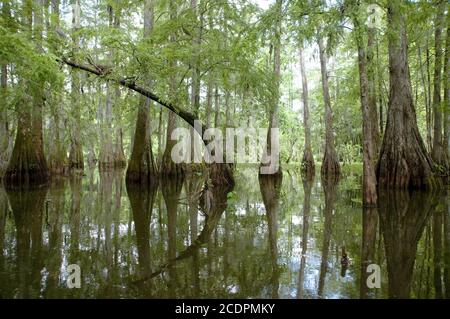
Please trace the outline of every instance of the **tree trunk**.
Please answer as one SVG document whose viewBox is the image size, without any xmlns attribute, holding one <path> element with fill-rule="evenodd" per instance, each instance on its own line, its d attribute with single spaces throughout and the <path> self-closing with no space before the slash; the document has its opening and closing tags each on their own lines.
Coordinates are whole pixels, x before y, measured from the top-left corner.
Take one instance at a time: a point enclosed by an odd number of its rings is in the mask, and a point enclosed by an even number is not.
<svg viewBox="0 0 450 319">
<path fill-rule="evenodd" d="M 157 175 L 157 171 L 152 152 L 150 137 L 148 133 L 149 117 L 149 108 L 150 100 L 142 96 L 141 100 L 141 104 L 138 111 L 133 146 L 131 156 L 128 167 L 126 176 L 127 182 L 145 183 L 149 182 Z"/>
<path fill-rule="evenodd" d="M 376 66 L 375 62 L 376 38 L 376 29 L 372 28 L 369 28 L 368 33 L 367 56 L 367 68 L 368 90 L 368 96 L 369 114 L 371 123 L 372 133 L 372 137 L 374 153 L 374 165 L 376 165 L 375 157 L 379 155 L 378 154 L 380 147 L 381 142 L 380 139 L 380 129 L 377 124 L 378 118 L 377 104 L 376 83 Z"/>
<path fill-rule="evenodd" d="M 124 169 L 126 166 L 126 159 L 124 151 L 123 140 L 123 129 L 121 124 L 119 124 L 116 130 L 116 139 L 114 149 L 114 156 L 115 160 L 114 167 L 118 169 Z M 119 123 L 122 120 L 118 120 Z"/>
<path fill-rule="evenodd" d="M 71 99 L 71 104 L 73 109 L 74 121 L 72 128 L 71 141 L 69 157 L 69 169 L 72 171 L 84 171 L 84 166 L 83 151 L 81 137 L 81 121 L 82 105 L 80 102 L 80 96 L 81 86 L 80 75 L 77 70 L 72 70 Z M 74 48 L 73 50 L 75 55 L 78 50 L 79 46 L 79 39 L 77 32 L 80 27 L 80 4 L 79 0 L 75 0 L 72 5 L 72 27 Z"/>
<path fill-rule="evenodd" d="M 10 137 L 8 121 L 7 109 L 5 104 L 0 111 L 0 178 L 2 178 L 5 170 L 6 170 L 10 156 L 9 151 Z M 6 64 L 1 65 L 1 79 L 0 96 L 4 102 L 7 98 L 7 74 L 8 70 Z"/>
<path fill-rule="evenodd" d="M 373 28 L 368 28 L 368 37 L 367 48 L 364 47 L 363 40 L 363 34 L 366 30 L 362 26 L 357 16 L 352 19 L 356 28 L 355 33 L 358 50 L 358 58 L 360 89 L 360 100 L 362 112 L 363 128 L 363 204 L 369 206 L 376 205 L 377 201 L 376 176 L 375 171 L 376 159 L 378 148 L 378 131 L 376 106 L 375 83 L 375 75 L 373 61 L 374 37 L 374 32 Z"/>
<path fill-rule="evenodd" d="M 191 60 L 192 66 L 191 100 L 190 102 L 193 114 L 197 117 L 199 116 L 200 108 L 200 92 L 201 88 L 200 65 L 199 55 L 203 29 L 204 17 L 204 13 L 199 13 L 198 7 L 199 5 L 197 0 L 191 0 L 190 3 L 191 9 L 193 16 L 193 21 L 194 25 L 193 29 L 192 48 L 192 56 Z M 200 154 L 201 150 L 198 148 L 201 147 L 194 142 L 197 140 L 194 129 L 190 128 L 191 134 L 191 159 L 194 159 L 194 163 L 191 163 L 185 167 L 191 171 L 200 168 L 196 163 L 202 160 L 195 157 L 195 154 Z M 203 7 L 199 9 L 203 12 Z"/>
<path fill-rule="evenodd" d="M 191 97 L 191 105 L 194 115 L 198 116 L 199 111 L 200 107 L 200 87 L 201 83 L 200 74 L 198 52 L 200 49 L 202 26 L 203 21 L 203 17 L 201 14 L 200 21 L 200 32 L 197 31 L 198 26 L 197 25 L 197 7 L 198 5 L 197 0 L 190 0 L 191 9 L 194 17 L 194 32 L 192 42 L 193 51 L 192 60 L 192 65 L 193 69 L 192 74 Z"/>
<path fill-rule="evenodd" d="M 58 97 L 51 107 L 51 126 L 49 154 L 49 168 L 52 174 L 63 174 L 66 172 L 67 162 L 67 156 L 64 141 L 64 136 L 63 117 L 60 106 L 58 107 L 62 100 Z M 49 29 L 50 25 L 54 28 L 58 28 L 60 24 L 59 10 L 60 2 L 59 0 L 51 0 L 51 7 L 52 19 L 47 21 L 47 29 Z M 47 9 L 47 18 L 48 16 L 48 7 Z M 47 6 L 50 3 L 46 3 Z"/>
<path fill-rule="evenodd" d="M 371 113 L 369 102 L 369 88 L 367 72 L 367 55 L 360 42 L 358 49 L 358 57 L 360 81 L 360 94 L 363 122 L 363 200 L 365 205 L 375 205 L 377 201 L 376 179 L 375 168 L 376 149 L 373 135 L 372 137 L 373 132 L 372 125 L 376 126 L 376 122 L 372 122 Z"/>
<path fill-rule="evenodd" d="M 12 155 L 5 174 L 5 179 L 8 184 L 38 184 L 47 182 L 49 176 L 47 163 L 44 153 L 42 127 L 42 109 L 44 105 L 44 87 L 42 86 L 31 96 L 25 93 L 20 105 L 18 107 L 18 124 L 15 142 Z M 38 50 L 42 50 L 41 44 L 42 38 L 43 17 L 42 14 L 42 3 L 39 3 L 34 13 L 34 20 L 35 26 L 34 31 L 38 46 Z M 28 14 L 26 19 L 29 24 L 28 27 L 33 28 L 31 23 L 33 11 L 29 3 L 24 3 L 25 10 Z M 22 79 L 23 85 L 27 86 L 27 79 Z"/>
<path fill-rule="evenodd" d="M 211 119 L 212 107 L 213 87 L 213 72 L 210 71 L 208 74 L 207 93 L 207 100 L 205 112 L 206 114 L 206 123 L 207 127 L 211 127 Z"/>
<path fill-rule="evenodd" d="M 377 167 L 377 173 L 378 185 L 382 187 L 399 188 L 422 188 L 431 186 L 436 183 L 433 174 L 433 163 L 426 149 L 418 130 L 415 111 L 413 103 L 407 54 L 407 42 L 405 17 L 401 10 L 401 1 L 397 0 L 389 2 L 388 13 L 388 25 L 392 34 L 389 38 L 390 93 L 386 129 Z"/>
<path fill-rule="evenodd" d="M 377 68 L 377 76 L 378 92 L 379 114 L 379 132 L 382 136 L 384 132 L 384 118 L 383 113 L 384 105 L 383 100 L 384 102 L 383 95 L 384 97 L 383 90 L 383 73 L 381 64 L 379 56 L 379 45 L 380 44 L 376 43 L 376 50 L 377 58 L 376 62 Z M 377 148 L 380 148 L 381 144 L 381 136 L 380 136 L 379 147 Z"/>
<path fill-rule="evenodd" d="M 172 131 L 177 128 L 177 118 L 175 113 L 169 111 L 168 117 L 168 121 L 166 135 L 166 147 L 163 156 L 161 166 L 161 174 L 167 176 L 180 177 L 184 175 L 183 169 L 181 164 L 176 163 L 172 160 L 171 155 L 172 150 L 176 143 L 176 142 L 171 139 Z M 177 16 L 177 11 L 176 6 L 174 0 L 170 0 L 169 3 L 170 19 L 175 20 Z M 175 75 L 171 75 L 170 81 L 170 85 L 171 97 L 176 97 L 176 88 L 177 84 Z M 172 33 L 170 36 L 170 41 L 175 43 L 176 39 L 175 34 Z M 176 64 L 176 62 L 173 58 L 170 62 L 170 66 L 173 70 Z"/>
<path fill-rule="evenodd" d="M 443 165 L 445 161 L 442 134 L 442 118 L 441 95 L 442 71 L 442 63 L 443 53 L 442 36 L 445 19 L 445 9 L 447 2 L 446 0 L 438 0 L 435 24 L 435 64 L 434 75 L 433 108 L 434 117 L 433 136 L 432 158 L 435 164 Z"/>
<path fill-rule="evenodd" d="M 326 128 L 325 138 L 324 155 L 322 163 L 321 172 L 322 179 L 329 180 L 331 182 L 339 180 L 340 170 L 340 166 L 334 143 L 333 122 L 328 80 L 327 61 L 327 55 L 322 36 L 320 34 L 318 40 L 320 59 L 323 96 L 325 107 L 325 130 Z"/>
<path fill-rule="evenodd" d="M 140 106 L 138 112 L 131 156 L 128 167 L 126 177 L 128 183 L 133 182 L 143 183 L 152 181 L 150 180 L 157 176 L 157 170 L 152 151 L 151 138 L 149 131 L 149 114 L 151 102 L 149 98 L 142 96 L 140 102 Z M 148 38 L 153 30 L 154 16 L 154 0 L 146 0 L 144 4 L 144 37 Z M 148 84 L 151 85 L 150 80 Z"/>
<path fill-rule="evenodd" d="M 116 123 L 116 128 L 115 133 L 116 139 L 114 147 L 114 168 L 118 169 L 122 169 L 126 167 L 126 159 L 124 151 L 123 142 L 123 128 L 122 119 L 123 115 L 122 113 L 122 109 L 119 105 L 119 107 L 115 107 L 115 112 L 114 112 Z M 114 13 L 114 19 L 113 26 L 116 30 L 120 27 L 121 15 L 121 9 L 116 6 L 120 6 L 119 1 L 115 1 L 116 9 Z M 116 85 L 115 90 L 114 100 L 114 104 L 117 105 L 120 103 L 121 95 L 120 87 Z M 115 50 L 113 50 L 112 56 L 114 60 Z"/>
<path fill-rule="evenodd" d="M 427 129 L 427 137 L 429 145 L 430 152 L 431 152 L 432 146 L 432 138 L 433 116 L 432 103 L 431 82 L 431 71 L 430 73 L 431 65 L 431 61 L 429 45 L 429 38 L 431 38 L 432 37 L 427 35 L 426 40 L 426 72 L 427 82 L 428 98 L 427 105 L 428 109 L 427 114 L 428 114 Z"/>
<path fill-rule="evenodd" d="M 303 155 L 302 162 L 302 173 L 306 176 L 310 177 L 314 176 L 315 172 L 315 167 L 314 158 L 312 153 L 311 140 L 311 132 L 309 118 L 309 106 L 308 87 L 306 73 L 304 57 L 303 50 L 304 52 L 303 45 L 299 49 L 299 56 L 301 72 L 302 84 L 302 92 L 303 112 L 304 120 L 305 142 Z"/>
<path fill-rule="evenodd" d="M 12 148 L 12 139 L 8 116 L 7 110 L 7 106 L 6 102 L 4 104 L 1 108 L 0 113 L 0 179 L 2 178 L 7 168 L 10 159 Z M 7 100 L 8 94 L 8 64 L 1 64 L 0 69 L 1 74 L 0 83 L 0 97 L 2 101 L 8 101 Z M 5 20 L 10 18 L 11 14 L 9 1 L 3 1 L 3 3 L 1 15 Z"/>
<path fill-rule="evenodd" d="M 450 74 L 449 76 L 450 70 L 450 13 L 447 13 L 447 32 L 445 53 L 444 64 L 444 126 L 444 143 L 443 141 L 444 148 L 444 152 L 446 156 L 447 178 L 447 183 L 450 182 L 449 174 L 450 168 Z"/>
<path fill-rule="evenodd" d="M 268 166 L 268 165 L 273 168 L 269 170 L 269 174 L 274 175 L 282 174 L 280 162 L 280 149 L 279 140 L 275 140 L 275 145 L 272 145 L 272 140 L 273 130 L 278 130 L 279 126 L 278 114 L 279 112 L 280 86 L 281 49 L 282 15 L 282 0 L 276 0 L 275 37 L 273 45 L 274 51 L 274 60 L 273 69 L 275 82 L 274 85 L 274 95 L 269 113 L 269 127 L 267 135 L 267 144 L 264 150 L 263 161 L 261 164 L 261 168 Z M 271 162 L 274 158 L 274 154 L 275 152 L 276 160 L 275 158 L 276 163 L 268 163 L 267 158 L 270 158 Z"/>
<path fill-rule="evenodd" d="M 422 85 L 424 92 L 424 99 L 426 118 L 426 127 L 427 135 L 426 139 L 428 148 L 431 150 L 431 120 L 430 107 L 428 103 L 429 100 L 428 95 L 429 95 L 426 77 L 422 60 L 422 53 L 421 49 L 420 44 L 417 45 L 418 49 L 418 54 L 419 66 L 420 74 Z"/>
<path fill-rule="evenodd" d="M 219 104 L 220 100 L 218 86 L 216 82 L 214 90 L 214 98 L 215 112 L 214 123 L 214 127 L 219 128 L 221 125 L 220 110 L 220 106 Z"/>
<path fill-rule="evenodd" d="M 113 143 L 112 139 L 113 133 L 112 125 L 113 117 L 112 111 L 114 100 L 110 81 L 106 81 L 106 98 L 105 109 L 101 111 L 102 115 L 101 132 L 101 142 L 99 156 L 99 170 L 103 171 L 112 170 L 115 166 L 115 157 Z M 114 28 L 114 9 L 111 4 L 107 4 L 107 8 L 109 19 L 109 28 Z M 109 62 L 112 62 L 114 54 L 112 50 L 108 54 Z"/>
</svg>

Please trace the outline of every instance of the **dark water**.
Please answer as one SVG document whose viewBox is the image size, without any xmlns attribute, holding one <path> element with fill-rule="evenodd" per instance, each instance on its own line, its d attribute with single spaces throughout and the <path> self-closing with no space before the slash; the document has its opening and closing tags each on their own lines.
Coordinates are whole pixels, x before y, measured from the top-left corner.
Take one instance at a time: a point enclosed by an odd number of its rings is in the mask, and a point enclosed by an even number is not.
<svg viewBox="0 0 450 319">
<path fill-rule="evenodd" d="M 307 183 L 293 170 L 284 172 L 283 180 L 258 179 L 257 170 L 245 169 L 237 172 L 237 184 L 233 191 L 207 187 L 201 178 L 191 178 L 183 181 L 165 180 L 157 187 L 144 189 L 126 188 L 121 172 L 54 181 L 50 187 L 29 191 L 0 190 L 0 298 L 103 298 L 114 297 L 137 298 L 187 298 L 191 297 L 230 298 L 385 298 L 391 297 L 435 298 L 450 296 L 450 203 L 445 194 L 394 192 L 380 194 L 380 206 L 376 209 L 363 209 L 360 203 L 360 175 L 347 174 L 337 186 L 320 184 L 320 179 Z M 370 263 L 380 265 L 381 287 L 369 289 L 366 283 L 368 274 L 365 270 Z M 67 289 L 68 264 L 78 264 L 81 269 L 81 288 Z M 341 258 L 343 248 L 350 261 Z"/>
</svg>

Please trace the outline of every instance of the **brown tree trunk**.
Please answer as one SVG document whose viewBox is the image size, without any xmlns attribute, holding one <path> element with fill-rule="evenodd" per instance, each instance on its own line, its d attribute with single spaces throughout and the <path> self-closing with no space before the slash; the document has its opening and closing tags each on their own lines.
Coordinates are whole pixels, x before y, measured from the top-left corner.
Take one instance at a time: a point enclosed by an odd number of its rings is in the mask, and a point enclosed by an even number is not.
<svg viewBox="0 0 450 319">
<path fill-rule="evenodd" d="M 324 155 L 322 163 L 321 172 L 322 179 L 330 180 L 332 182 L 339 179 L 340 171 L 340 166 L 334 143 L 333 122 L 333 118 L 331 106 L 331 101 L 330 97 L 328 80 L 327 61 L 328 60 L 325 46 L 321 34 L 318 41 L 320 58 L 323 96 L 325 107 L 325 130 L 326 128 L 325 138 Z"/>
<path fill-rule="evenodd" d="M 63 174 L 66 172 L 67 164 L 67 158 L 66 149 L 64 144 L 63 117 L 59 104 L 61 103 L 61 99 L 58 97 L 55 103 L 51 107 L 51 126 L 49 154 L 49 168 L 52 174 Z M 51 7 L 52 19 L 47 21 L 47 29 L 49 29 L 50 25 L 54 28 L 58 28 L 60 25 L 60 8 L 59 10 L 60 0 L 51 0 Z M 47 19 L 48 17 L 48 7 L 47 9 Z M 50 4 L 48 1 L 46 5 Z"/>
<path fill-rule="evenodd" d="M 10 146 L 10 136 L 6 103 L 2 106 L 0 112 L 0 179 L 2 178 L 5 171 L 7 167 L 10 155 L 9 144 Z M 8 72 L 8 68 L 6 64 L 1 64 L 0 96 L 2 101 L 7 101 L 7 94 Z M 4 2 L 2 10 L 2 16 L 9 16 L 9 3 Z"/>
<path fill-rule="evenodd" d="M 433 134 L 432 158 L 436 164 L 443 165 L 445 161 L 442 134 L 442 117 L 441 94 L 442 72 L 442 63 L 443 53 L 442 36 L 445 19 L 445 9 L 447 2 L 446 0 L 438 0 L 435 24 L 435 67 L 434 71 L 433 106 L 434 119 Z"/>
<path fill-rule="evenodd" d="M 116 128 L 115 133 L 116 139 L 114 147 L 114 168 L 118 169 L 122 169 L 126 167 L 126 159 L 124 151 L 123 142 L 123 131 L 122 116 L 122 112 L 120 107 L 115 107 L 115 112 Z M 114 19 L 113 26 L 116 30 L 120 28 L 121 15 L 121 11 L 120 7 L 116 8 L 114 15 Z M 120 103 L 121 95 L 120 86 L 115 86 L 114 104 L 116 105 Z M 120 2 L 116 0 L 116 6 L 120 6 Z M 114 60 L 115 53 L 115 49 L 112 55 Z"/>
<path fill-rule="evenodd" d="M 213 90 L 213 72 L 210 71 L 208 74 L 207 93 L 207 100 L 205 112 L 206 114 L 206 123 L 207 127 L 211 127 L 212 104 Z"/>
<path fill-rule="evenodd" d="M 72 70 L 71 99 L 71 104 L 73 109 L 74 121 L 72 128 L 71 140 L 69 158 L 69 169 L 72 171 L 83 171 L 84 167 L 83 150 L 81 138 L 81 122 L 82 104 L 80 103 L 81 89 L 80 73 L 76 70 Z M 78 51 L 79 45 L 79 39 L 77 32 L 80 27 L 80 4 L 79 0 L 75 0 L 72 5 L 72 26 L 74 49 L 74 54 Z"/>
<path fill-rule="evenodd" d="M 99 170 L 103 171 L 112 170 L 115 166 L 115 160 L 113 142 L 112 140 L 113 132 L 112 124 L 113 118 L 112 110 L 114 102 L 114 97 L 112 93 L 112 84 L 109 80 L 106 83 L 106 101 L 104 110 L 101 108 L 101 142 L 99 156 Z M 107 9 L 109 20 L 109 28 L 114 28 L 114 24 L 115 8 L 110 4 L 107 5 Z M 111 63 L 113 59 L 114 52 L 111 50 L 108 54 L 109 63 Z"/>
<path fill-rule="evenodd" d="M 18 124 L 15 142 L 11 158 L 8 165 L 5 175 L 6 184 L 37 184 L 46 182 L 49 176 L 47 163 L 44 153 L 42 127 L 42 109 L 44 105 L 44 87 L 40 86 L 32 96 L 25 94 L 18 109 Z M 34 13 L 34 21 L 35 25 L 34 32 L 38 45 L 38 50 L 42 50 L 41 46 L 43 21 L 42 3 L 39 3 Z M 28 2 L 24 2 L 24 7 L 27 17 L 28 28 L 32 28 L 31 20 L 32 22 L 33 9 Z M 27 85 L 27 79 L 22 79 L 22 85 Z"/>
<path fill-rule="evenodd" d="M 422 53 L 421 49 L 420 44 L 417 45 L 418 49 L 418 54 L 419 66 L 421 81 L 424 92 L 424 99 L 426 118 L 426 129 L 427 133 L 426 139 L 429 150 L 431 150 L 431 120 L 430 107 L 428 103 L 429 100 L 428 95 L 430 94 L 428 91 L 427 81 L 422 60 Z"/>
<path fill-rule="evenodd" d="M 378 184 L 382 187 L 399 188 L 423 188 L 435 184 L 432 161 L 426 150 L 418 129 L 415 111 L 413 103 L 407 54 L 407 41 L 405 16 L 401 9 L 401 1 L 396 0 L 389 3 L 388 12 L 388 25 L 390 30 L 394 30 L 389 38 L 389 59 L 390 81 L 390 92 L 387 123 L 383 142 L 377 167 Z"/>
<path fill-rule="evenodd" d="M 267 162 L 265 157 L 268 156 L 272 159 L 274 159 L 274 152 L 275 154 L 277 163 L 261 163 L 262 167 L 269 165 L 273 167 L 270 174 L 277 175 L 282 174 L 280 159 L 280 149 L 279 140 L 275 141 L 275 145 L 272 145 L 272 138 L 273 130 L 277 130 L 279 127 L 279 120 L 278 118 L 280 98 L 280 80 L 281 74 L 280 70 L 281 64 L 281 50 L 282 16 L 282 0 L 276 0 L 275 37 L 273 45 L 274 51 L 274 60 L 273 69 L 275 82 L 274 85 L 274 95 L 269 113 L 269 127 L 267 135 L 267 144 L 263 156 L 263 162 Z"/>
<path fill-rule="evenodd" d="M 191 97 L 191 105 L 193 113 L 197 116 L 199 112 L 200 106 L 200 87 L 201 83 L 200 74 L 198 52 L 200 49 L 202 26 L 203 21 L 203 16 L 200 17 L 200 33 L 197 29 L 199 27 L 197 24 L 197 4 L 198 6 L 197 0 L 191 0 L 190 3 L 192 12 L 194 16 L 195 23 L 194 28 L 194 33 L 192 42 L 193 50 L 192 61 L 193 69 L 192 74 Z"/>
<path fill-rule="evenodd" d="M 428 114 L 427 129 L 427 137 L 429 145 L 430 152 L 431 152 L 432 146 L 432 139 L 433 117 L 432 100 L 431 81 L 431 70 L 430 72 L 431 66 L 431 61 L 429 45 L 429 38 L 431 38 L 431 36 L 427 36 L 426 39 L 426 72 L 427 82 L 428 98 L 427 105 L 428 109 L 427 114 Z"/>
<path fill-rule="evenodd" d="M 373 205 L 377 203 L 377 196 L 375 166 L 376 150 L 375 143 L 373 139 L 373 131 L 372 126 L 377 126 L 376 122 L 372 122 L 369 100 L 369 93 L 367 71 L 367 58 L 365 50 L 360 43 L 358 50 L 359 71 L 360 79 L 360 95 L 363 118 L 363 198 L 364 205 Z"/>
<path fill-rule="evenodd" d="M 143 183 L 151 181 L 157 174 L 157 170 L 152 151 L 151 138 L 149 131 L 149 115 L 151 100 L 141 95 L 140 106 L 138 112 L 131 156 L 128 167 L 126 177 L 128 183 L 133 182 Z M 153 30 L 154 16 L 154 0 L 146 0 L 144 4 L 144 37 L 149 37 Z M 159 144 L 161 143 L 159 139 Z"/>
<path fill-rule="evenodd" d="M 141 104 L 138 111 L 133 146 L 131 156 L 128 167 L 126 176 L 127 182 L 133 182 L 144 183 L 148 182 L 157 175 L 157 171 L 152 152 L 150 137 L 148 133 L 149 117 L 148 118 L 150 100 L 142 96 L 141 100 Z"/>
<path fill-rule="evenodd" d="M 216 82 L 214 90 L 214 98 L 215 112 L 214 123 L 214 127 L 218 128 L 219 127 L 221 126 L 220 111 L 220 106 L 219 104 L 220 100 L 218 86 Z"/>
<path fill-rule="evenodd" d="M 0 179 L 2 178 L 7 168 L 10 159 L 12 148 L 12 131 L 10 127 L 7 110 L 7 106 L 6 102 L 2 106 L 0 112 Z M 0 97 L 2 101 L 7 101 L 8 91 L 8 64 L 1 64 L 0 69 L 1 74 L 0 83 Z M 10 6 L 10 1 L 3 1 L 1 15 L 5 20 L 9 19 L 11 15 Z"/>
<path fill-rule="evenodd" d="M 384 118 L 383 113 L 384 105 L 383 101 L 386 99 L 383 99 L 384 95 L 383 88 L 383 74 L 381 62 L 379 56 L 379 45 L 380 44 L 376 43 L 376 50 L 377 58 L 376 62 L 377 68 L 377 75 L 378 93 L 379 115 L 379 127 L 380 139 L 378 148 L 378 152 L 381 145 L 381 137 L 384 133 Z"/>
<path fill-rule="evenodd" d="M 378 148 L 378 130 L 376 110 L 375 79 L 373 61 L 374 30 L 371 27 L 368 31 L 368 41 L 367 48 L 364 47 L 363 40 L 363 32 L 366 30 L 362 28 L 358 17 L 354 17 L 356 40 L 358 48 L 358 58 L 360 89 L 360 99 L 362 112 L 363 126 L 363 201 L 364 205 L 376 205 L 377 201 L 377 184 L 375 170 L 376 160 Z"/>
<path fill-rule="evenodd" d="M 444 78 L 443 76 L 444 84 L 444 136 L 443 141 L 444 149 L 447 171 L 448 176 L 450 169 L 450 73 L 450 12 L 447 12 L 447 30 L 446 43 L 444 63 Z M 450 178 L 447 176 L 447 183 L 450 182 Z"/>
<path fill-rule="evenodd" d="M 303 155 L 302 160 L 302 172 L 306 177 L 310 177 L 314 176 L 315 172 L 315 167 L 314 158 L 312 153 L 311 140 L 311 132 L 309 118 L 309 103 L 308 88 L 304 57 L 303 50 L 304 52 L 303 43 L 299 49 L 299 56 L 301 72 L 302 84 L 302 94 L 303 110 L 305 138 L 305 142 Z"/>
<path fill-rule="evenodd" d="M 180 177 L 184 174 L 182 165 L 173 161 L 171 157 L 171 153 L 174 146 L 175 146 L 176 142 L 171 139 L 172 132 L 177 126 L 177 118 L 175 113 L 169 111 L 168 117 L 168 121 L 166 135 L 166 145 L 162 160 L 161 166 L 161 170 L 160 174 L 169 176 Z M 174 0 L 170 0 L 169 3 L 170 19 L 175 20 L 177 16 L 177 11 L 176 6 Z M 172 74 L 170 81 L 170 85 L 171 97 L 174 97 L 176 94 L 176 76 Z M 170 36 L 170 41 L 175 43 L 176 38 L 173 32 Z M 172 59 L 170 62 L 172 69 L 176 65 L 176 61 Z"/>
<path fill-rule="evenodd" d="M 122 124 L 119 124 L 116 130 L 116 138 L 114 150 L 114 156 L 115 160 L 114 167 L 118 169 L 124 169 L 126 166 L 126 159 L 124 151 L 123 140 L 123 129 Z M 121 119 L 116 121 L 121 122 Z"/>
<path fill-rule="evenodd" d="M 380 128 L 377 124 L 378 118 L 377 103 L 376 80 L 376 66 L 375 62 L 376 38 L 376 29 L 372 28 L 369 28 L 368 33 L 367 56 L 367 68 L 368 90 L 368 97 L 369 113 L 371 124 L 372 131 L 373 151 L 375 157 L 377 157 L 380 149 L 381 144 L 380 137 Z M 377 163 L 374 157 L 374 165 Z"/>
</svg>

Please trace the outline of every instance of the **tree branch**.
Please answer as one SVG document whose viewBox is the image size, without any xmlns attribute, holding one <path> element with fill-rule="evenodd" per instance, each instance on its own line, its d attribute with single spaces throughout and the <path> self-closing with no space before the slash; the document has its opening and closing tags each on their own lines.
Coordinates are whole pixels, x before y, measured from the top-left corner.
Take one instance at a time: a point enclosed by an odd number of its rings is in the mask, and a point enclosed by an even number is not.
<svg viewBox="0 0 450 319">
<path fill-rule="evenodd" d="M 200 119 L 195 116 L 191 113 L 184 110 L 169 102 L 164 102 L 161 98 L 150 91 L 136 84 L 134 80 L 130 80 L 130 78 L 120 77 L 122 78 L 108 78 L 108 80 L 115 82 L 148 98 L 156 102 L 175 113 L 198 132 L 203 140 L 203 133 L 208 127 L 201 123 Z M 63 58 L 58 58 L 57 61 L 65 64 L 73 68 L 81 70 L 95 75 L 100 77 L 104 77 L 110 73 L 110 70 L 105 70 L 105 73 L 102 68 L 82 64 Z M 194 121 L 199 121 L 201 127 L 194 127 Z"/>
</svg>

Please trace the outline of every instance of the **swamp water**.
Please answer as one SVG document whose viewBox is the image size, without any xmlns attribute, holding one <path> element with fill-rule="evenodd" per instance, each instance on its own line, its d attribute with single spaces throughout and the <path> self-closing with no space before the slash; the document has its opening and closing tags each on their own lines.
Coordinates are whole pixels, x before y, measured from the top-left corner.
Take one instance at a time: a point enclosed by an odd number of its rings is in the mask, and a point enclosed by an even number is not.
<svg viewBox="0 0 450 319">
<path fill-rule="evenodd" d="M 282 181 L 268 178 L 258 179 L 257 170 L 247 168 L 236 171 L 236 185 L 232 191 L 207 187 L 201 178 L 187 178 L 182 181 L 164 180 L 157 186 L 150 188 L 126 187 L 123 172 L 101 174 L 90 172 L 84 177 L 75 177 L 53 181 L 49 187 L 29 191 L 0 189 L 0 298 L 388 298 L 403 297 L 436 298 L 450 296 L 450 199 L 447 195 L 418 192 L 381 192 L 379 208 L 363 209 L 361 204 L 360 175 L 347 172 L 338 185 L 322 185 L 319 177 L 306 183 L 295 170 L 285 170 Z M 68 289 L 66 283 L 69 264 L 78 264 L 81 270 L 81 288 Z M 370 288 L 366 285 L 368 264 L 377 264 L 380 268 L 380 288 Z M 342 262 L 343 249 L 350 260 Z"/>
</svg>

